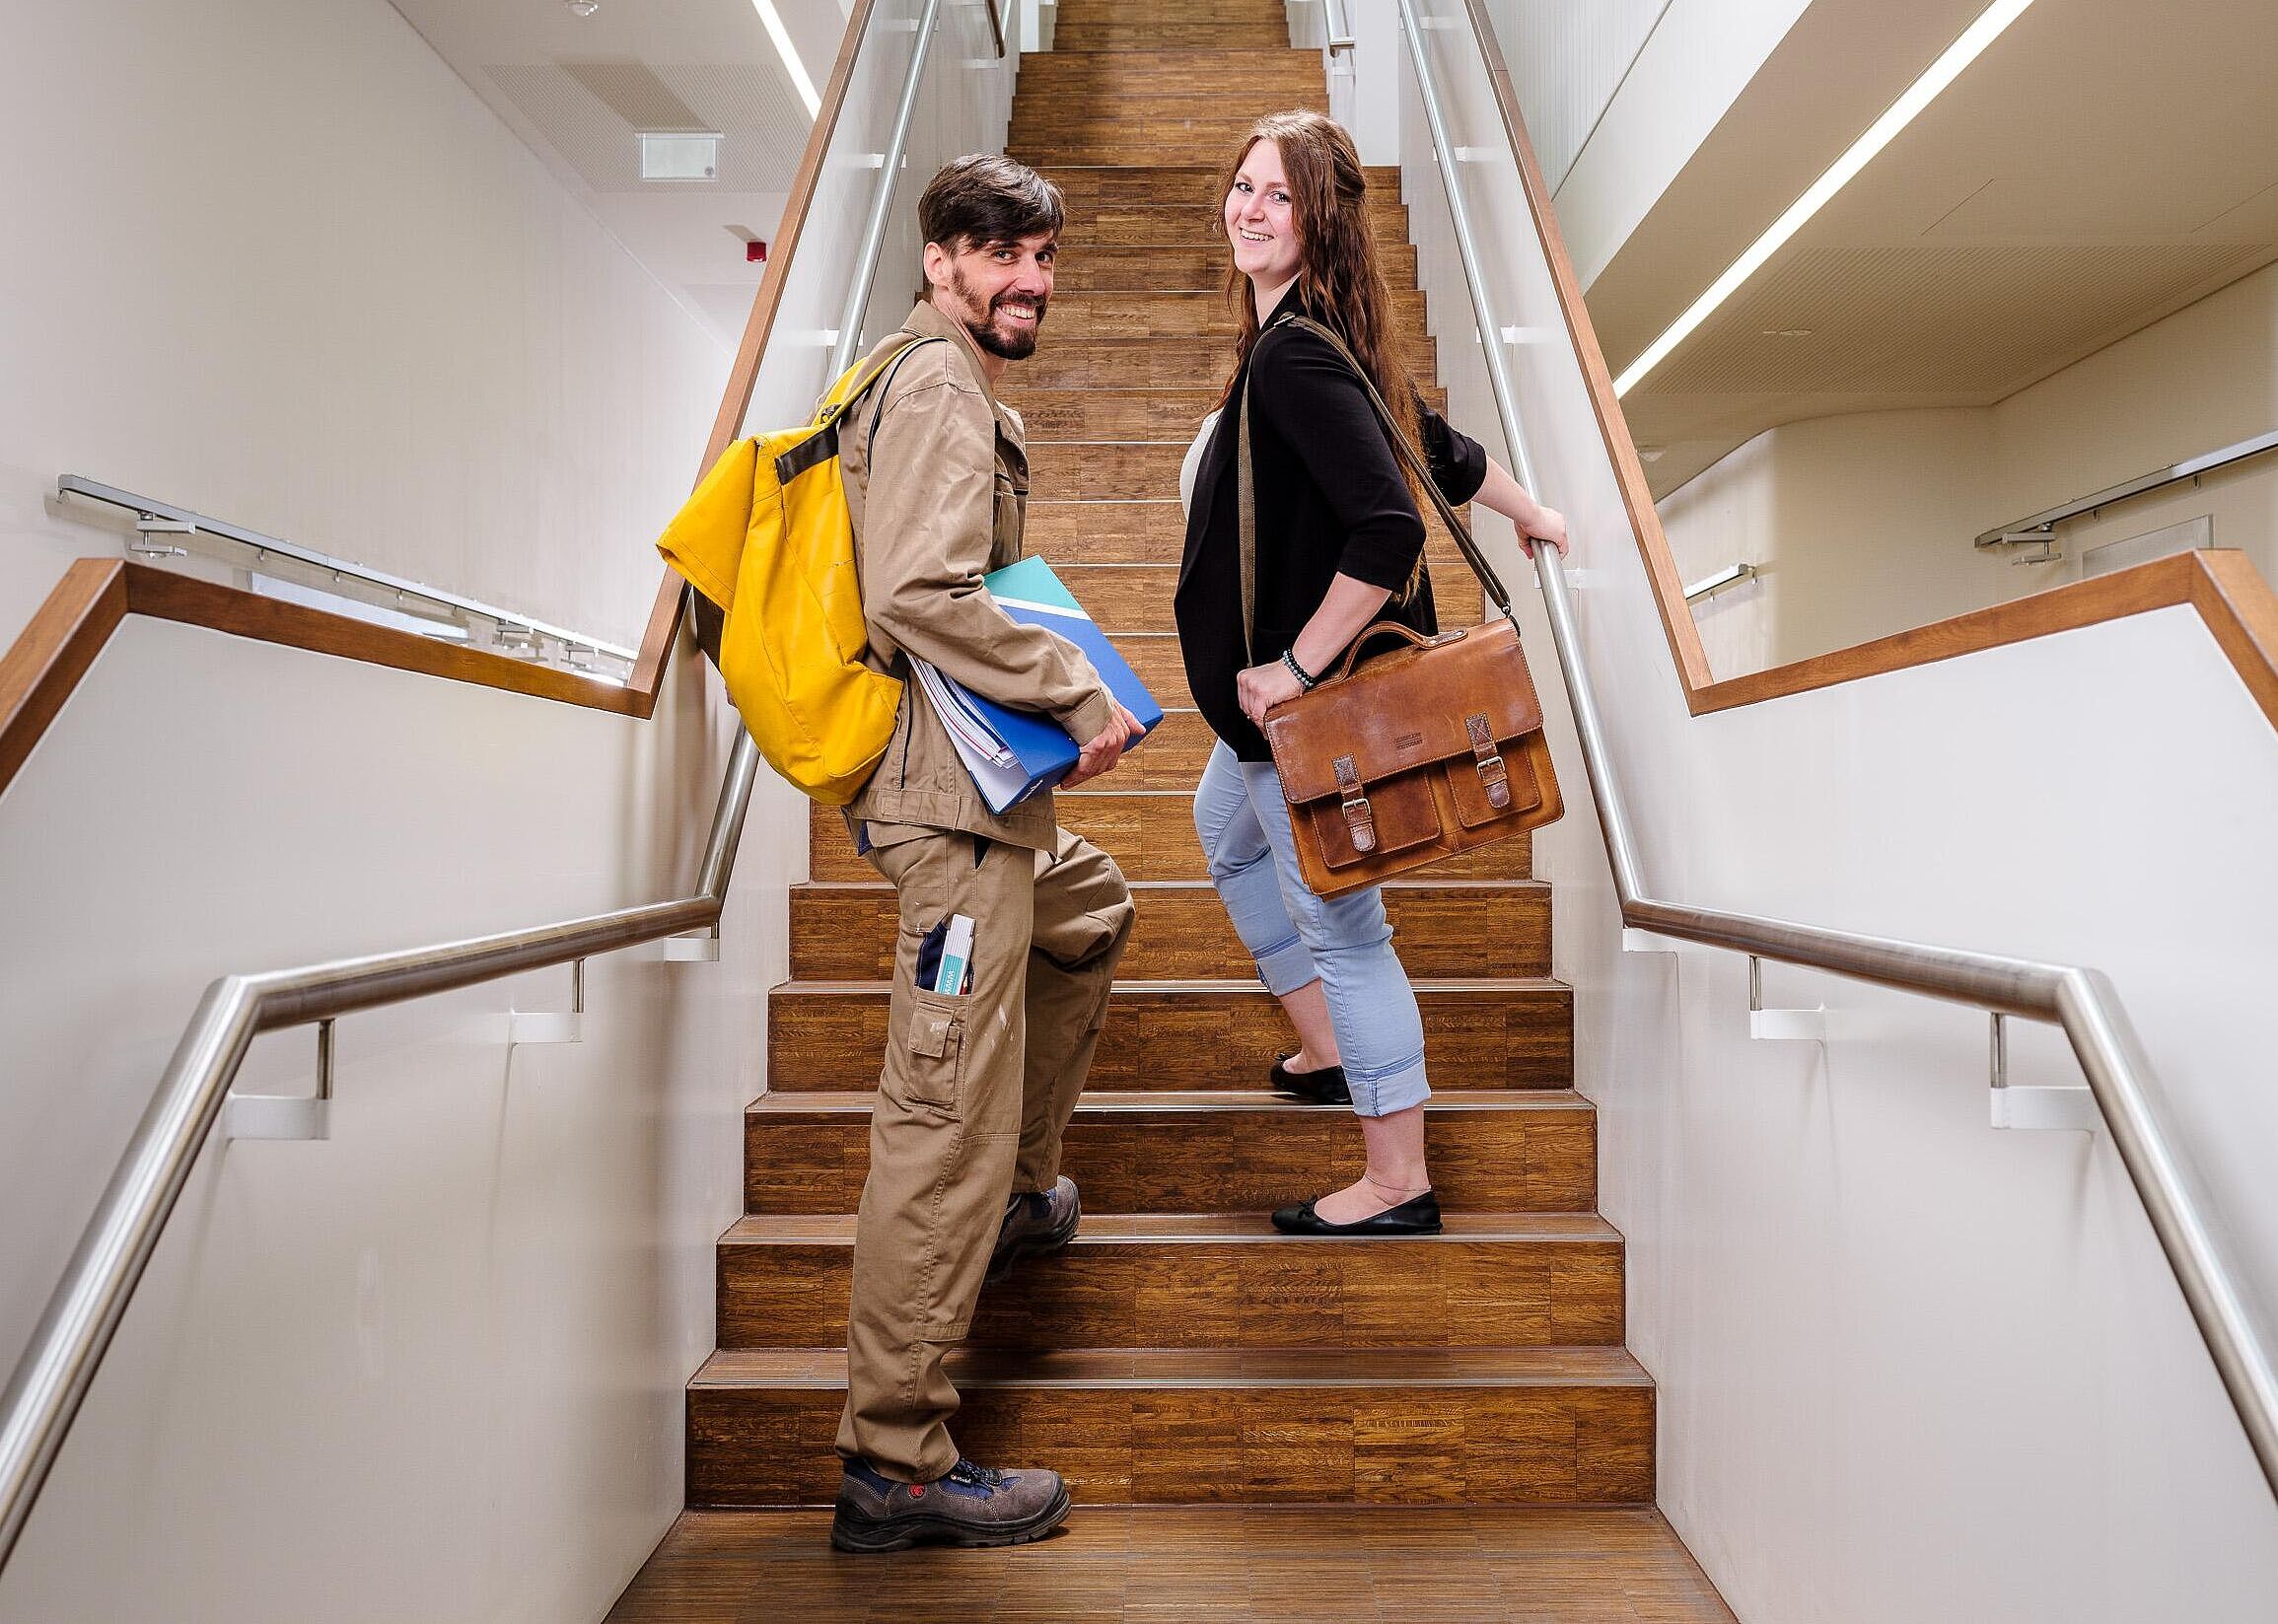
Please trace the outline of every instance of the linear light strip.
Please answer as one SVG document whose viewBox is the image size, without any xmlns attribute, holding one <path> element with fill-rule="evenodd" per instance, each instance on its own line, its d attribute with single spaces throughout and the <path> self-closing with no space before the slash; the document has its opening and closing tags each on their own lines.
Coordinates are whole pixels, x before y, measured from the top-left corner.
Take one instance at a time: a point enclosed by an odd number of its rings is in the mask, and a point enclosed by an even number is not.
<svg viewBox="0 0 2278 1624">
<path fill-rule="evenodd" d="M 1631 364 L 1614 384 L 1617 396 L 1625 394 L 1664 360 L 1808 222 L 1885 147 L 1919 114 L 2031 4 L 2033 0 L 1995 0 L 1840 158 L 1665 331 Z"/>
<path fill-rule="evenodd" d="M 772 0 L 751 0 L 759 17 L 812 119 L 819 115 L 820 103 L 819 94 L 804 65 Z"/>
</svg>

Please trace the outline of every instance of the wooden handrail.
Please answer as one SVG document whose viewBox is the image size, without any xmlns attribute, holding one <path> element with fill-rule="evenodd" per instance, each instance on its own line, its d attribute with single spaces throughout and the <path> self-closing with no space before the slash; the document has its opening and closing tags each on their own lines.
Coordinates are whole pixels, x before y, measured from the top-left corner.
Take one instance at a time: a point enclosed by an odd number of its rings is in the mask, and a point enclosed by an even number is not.
<svg viewBox="0 0 2278 1624">
<path fill-rule="evenodd" d="M 1691 714 L 1701 715 L 1918 666 L 2166 606 L 2194 607 L 2273 727 L 2278 727 L 2278 596 L 2242 553 L 2206 550 L 2158 561 L 1963 614 L 1839 651 L 1721 681 L 1715 679 L 1599 344 L 1484 0 L 1466 0 L 1467 7 L 1595 415 L 1655 598 L 1678 680 Z"/>
<path fill-rule="evenodd" d="M 0 660 L 0 794 L 10 782 L 127 614 L 139 614 L 409 671 L 646 719 L 653 714 L 678 634 L 686 597 L 684 582 L 666 568 L 631 671 L 622 685 L 309 607 L 147 565 L 103 556 L 77 559 Z M 698 480 L 740 432 L 799 242 L 877 0 L 856 0 L 828 86 L 795 177 L 774 250 L 764 270 L 697 475 Z"/>
</svg>

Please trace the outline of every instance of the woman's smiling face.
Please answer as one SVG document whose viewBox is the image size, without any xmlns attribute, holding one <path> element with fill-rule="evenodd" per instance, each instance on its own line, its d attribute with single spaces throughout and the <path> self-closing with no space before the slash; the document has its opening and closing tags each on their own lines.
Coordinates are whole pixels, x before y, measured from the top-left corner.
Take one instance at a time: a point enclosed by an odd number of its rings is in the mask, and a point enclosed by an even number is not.
<svg viewBox="0 0 2278 1624">
<path fill-rule="evenodd" d="M 1262 289 L 1278 288 L 1295 278 L 1300 268 L 1300 247 L 1292 201 L 1277 142 L 1263 139 L 1254 142 L 1246 154 L 1224 203 L 1224 221 L 1236 267 Z"/>
</svg>

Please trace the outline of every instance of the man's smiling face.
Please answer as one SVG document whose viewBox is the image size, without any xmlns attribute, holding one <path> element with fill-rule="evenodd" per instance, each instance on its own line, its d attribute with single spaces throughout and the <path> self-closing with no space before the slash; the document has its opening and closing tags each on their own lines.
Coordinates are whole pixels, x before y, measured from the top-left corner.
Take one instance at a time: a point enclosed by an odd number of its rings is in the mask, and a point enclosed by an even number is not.
<svg viewBox="0 0 2278 1624">
<path fill-rule="evenodd" d="M 1006 361 L 1023 360 L 1032 354 L 1052 289 L 1057 236 L 1040 234 L 1014 241 L 967 245 L 953 253 L 941 244 L 926 245 L 924 262 L 933 304 L 945 315 L 962 322 L 984 353 Z"/>
</svg>

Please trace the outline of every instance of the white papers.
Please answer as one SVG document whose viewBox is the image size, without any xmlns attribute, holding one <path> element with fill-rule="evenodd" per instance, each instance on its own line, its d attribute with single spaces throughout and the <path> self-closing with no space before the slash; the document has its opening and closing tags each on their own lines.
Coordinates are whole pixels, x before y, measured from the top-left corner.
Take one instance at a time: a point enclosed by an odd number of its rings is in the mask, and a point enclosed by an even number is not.
<svg viewBox="0 0 2278 1624">
<path fill-rule="evenodd" d="M 961 688 L 945 677 L 932 664 L 912 656 L 909 663 L 966 768 L 987 804 L 1000 814 L 1019 799 L 1030 784 L 1030 776 L 1013 751 L 1006 746 L 986 721 L 970 707 Z"/>
</svg>

